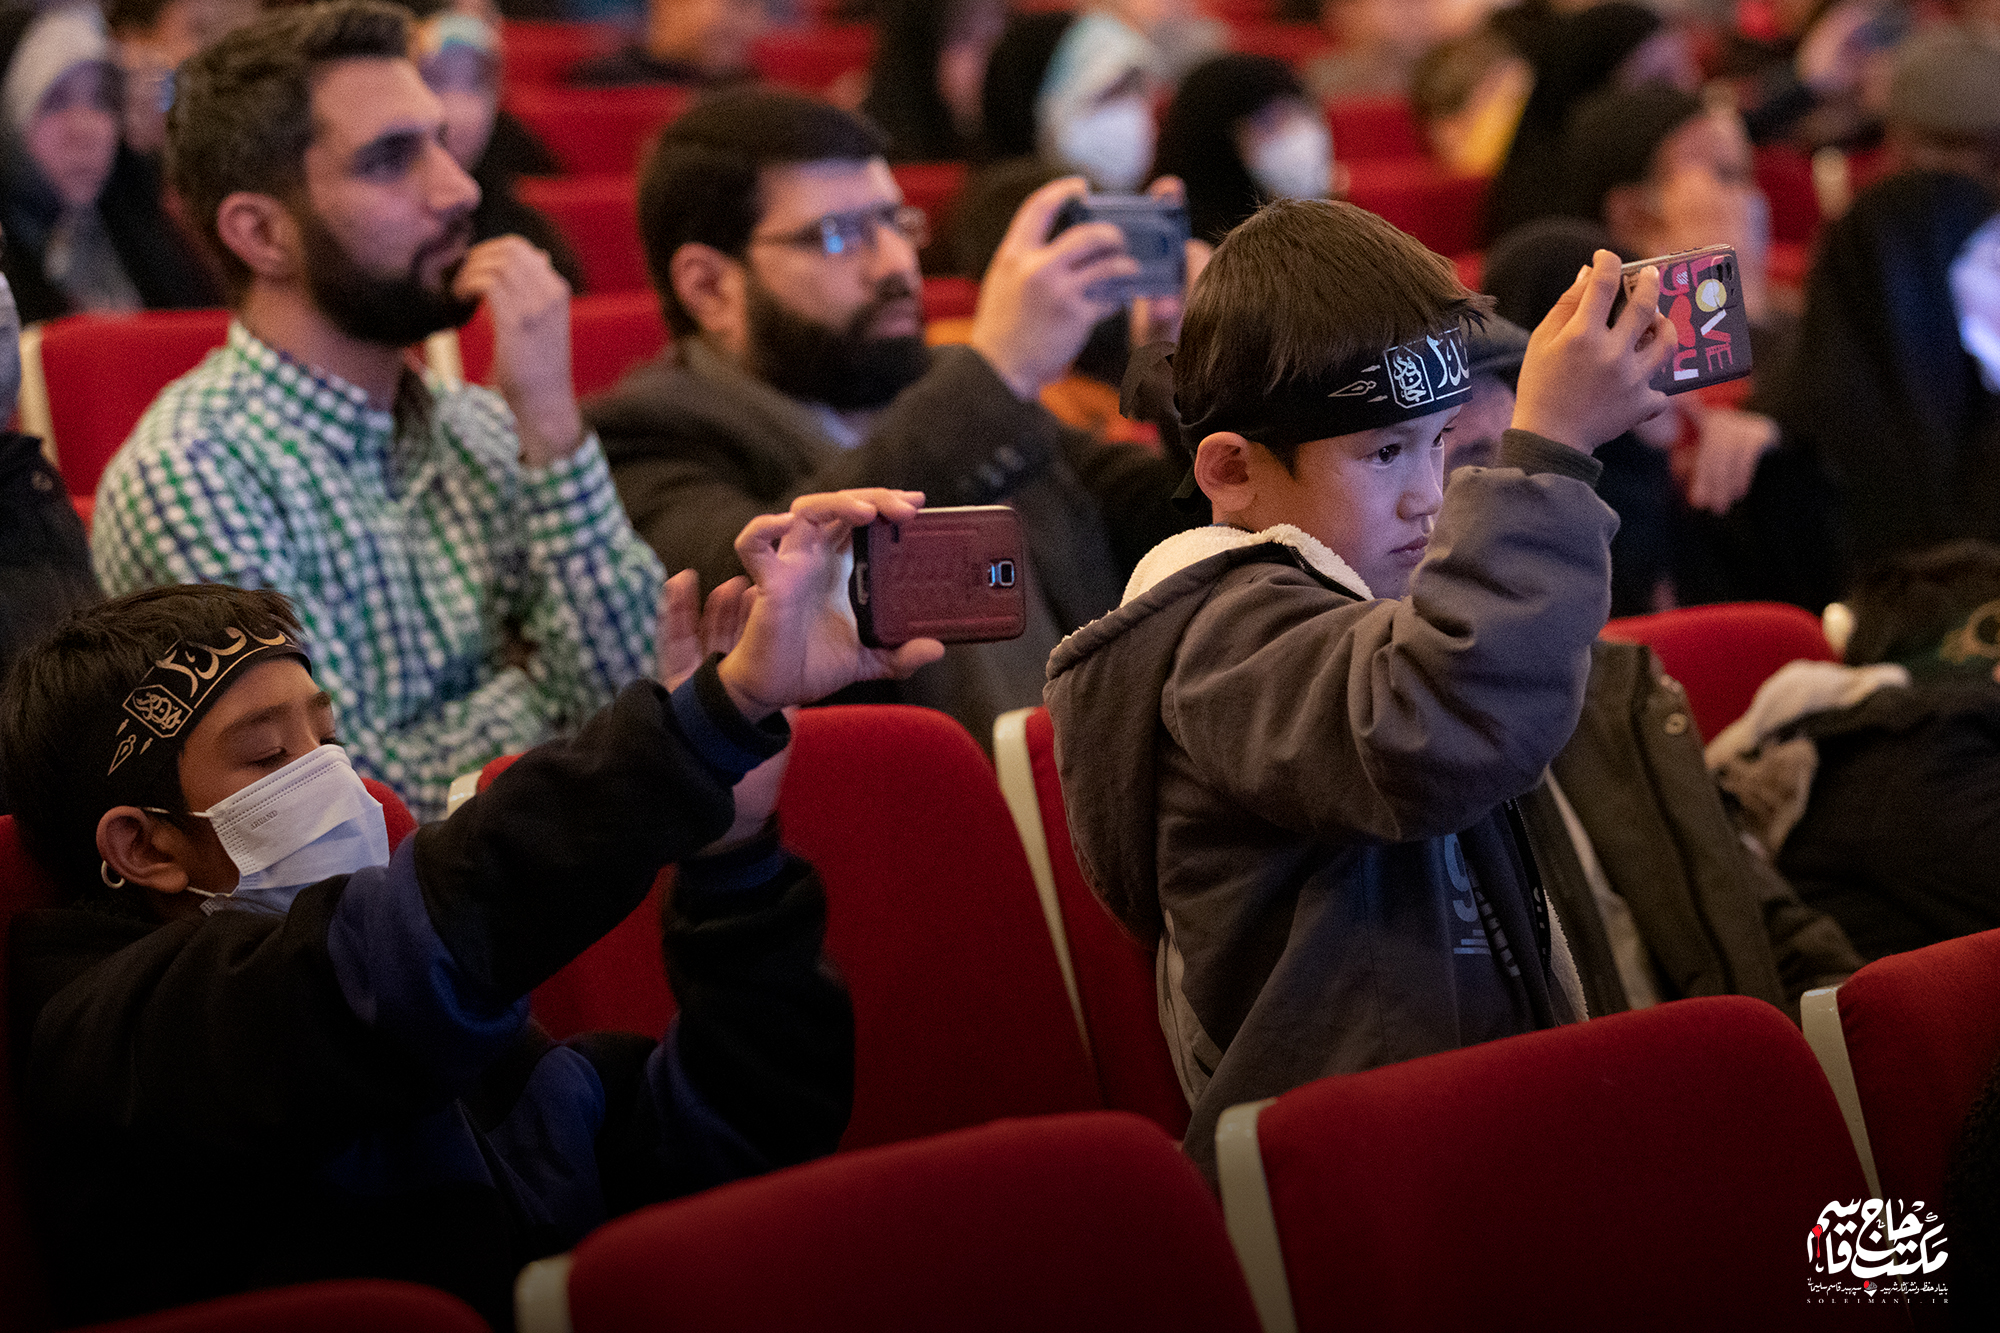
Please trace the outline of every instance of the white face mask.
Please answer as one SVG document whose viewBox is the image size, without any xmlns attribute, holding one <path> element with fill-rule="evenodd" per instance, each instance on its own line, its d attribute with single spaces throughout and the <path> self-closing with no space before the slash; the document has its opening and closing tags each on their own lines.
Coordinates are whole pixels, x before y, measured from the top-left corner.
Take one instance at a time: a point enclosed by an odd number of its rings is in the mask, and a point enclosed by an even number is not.
<svg viewBox="0 0 2000 1333">
<path fill-rule="evenodd" d="M 338 745 L 324 744 L 195 815 L 209 820 L 240 876 L 234 890 L 224 895 L 189 889 L 209 900 L 202 905 L 205 914 L 231 907 L 283 916 L 300 889 L 328 878 L 388 862 L 389 850 L 383 809 L 354 772 L 346 751 Z"/>
<path fill-rule="evenodd" d="M 1967 241 L 1950 268 L 1950 281 L 1962 346 L 1979 363 L 1982 379 L 1988 392 L 2000 394 L 2000 213 L 1981 226 Z"/>
<path fill-rule="evenodd" d="M 1149 105 L 1140 97 L 1123 97 L 1102 103 L 1085 114 L 1066 121 L 1055 129 L 1053 148 L 1061 163 L 1087 175 L 1098 190 L 1113 193 L 1129 193 L 1141 187 L 1155 151 L 1155 129 Z"/>
<path fill-rule="evenodd" d="M 1324 125 L 1301 119 L 1257 147 L 1244 165 L 1262 190 L 1273 197 L 1312 200 L 1324 199 L 1330 194 L 1332 169 L 1332 146 L 1330 133 Z"/>
</svg>

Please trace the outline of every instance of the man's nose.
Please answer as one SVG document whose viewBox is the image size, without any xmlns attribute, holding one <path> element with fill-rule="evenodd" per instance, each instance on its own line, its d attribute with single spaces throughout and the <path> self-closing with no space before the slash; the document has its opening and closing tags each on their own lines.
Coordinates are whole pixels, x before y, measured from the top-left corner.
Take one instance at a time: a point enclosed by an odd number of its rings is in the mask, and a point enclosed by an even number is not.
<svg viewBox="0 0 2000 1333">
<path fill-rule="evenodd" d="M 874 223 L 873 244 L 868 253 L 869 278 L 872 283 L 893 274 L 902 274 L 909 278 L 914 288 L 919 279 L 919 264 L 917 248 L 892 220 L 882 219 Z"/>
<path fill-rule="evenodd" d="M 432 211 L 439 214 L 470 210 L 478 205 L 481 197 L 481 188 L 457 162 L 441 142 L 432 141 L 427 152 L 429 205 Z"/>
</svg>

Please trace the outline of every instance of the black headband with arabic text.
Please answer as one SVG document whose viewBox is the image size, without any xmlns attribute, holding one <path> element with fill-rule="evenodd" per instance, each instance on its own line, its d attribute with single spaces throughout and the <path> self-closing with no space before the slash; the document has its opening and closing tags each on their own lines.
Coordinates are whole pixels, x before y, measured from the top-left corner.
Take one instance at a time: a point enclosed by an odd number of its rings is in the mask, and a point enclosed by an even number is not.
<svg viewBox="0 0 2000 1333">
<path fill-rule="evenodd" d="M 1461 405 L 1471 389 L 1464 332 L 1455 326 L 1343 363 L 1320 375 L 1295 377 L 1257 402 L 1246 406 L 1241 399 L 1215 405 L 1200 419 L 1183 422 L 1184 436 L 1191 448 L 1216 431 L 1232 431 L 1268 447 L 1291 447 L 1311 441 L 1380 428 Z"/>
<path fill-rule="evenodd" d="M 296 657 L 310 667 L 309 656 L 295 640 L 281 632 L 275 636 L 254 635 L 240 628 L 229 628 L 219 646 L 180 641 L 156 662 L 105 723 L 100 744 L 103 761 L 101 810 L 151 799 L 166 765 L 176 763 L 187 736 L 247 666 L 278 657 Z"/>
</svg>

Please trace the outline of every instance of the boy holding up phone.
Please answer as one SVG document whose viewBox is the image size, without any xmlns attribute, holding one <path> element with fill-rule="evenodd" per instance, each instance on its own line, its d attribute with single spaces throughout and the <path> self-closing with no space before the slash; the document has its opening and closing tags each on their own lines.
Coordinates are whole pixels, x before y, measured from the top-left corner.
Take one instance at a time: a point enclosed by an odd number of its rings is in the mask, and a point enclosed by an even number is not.
<svg viewBox="0 0 2000 1333">
<path fill-rule="evenodd" d="M 1533 336 L 1498 466 L 1442 477 L 1444 435 L 1469 392 L 1462 331 L 1483 308 L 1445 261 L 1373 214 L 1341 203 L 1279 202 L 1231 233 L 1194 288 L 1173 367 L 1176 399 L 1217 524 L 1163 541 L 1139 564 L 1120 609 L 1071 636 L 1050 660 L 1048 696 L 1076 848 L 1098 894 L 1157 953 L 1160 1015 L 1192 1108 L 1187 1150 L 1209 1172 L 1220 1110 L 1312 1080 L 1583 1018 L 1582 993 L 1512 801 L 1534 786 L 1580 716 L 1594 638 L 1607 617 L 1612 513 L 1594 494 L 1594 448 L 1665 406 L 1647 380 L 1676 343 L 1657 308 L 1659 274 L 1646 270 L 1619 320 L 1606 323 L 1620 280 L 1617 256 L 1601 251 Z"/>
</svg>

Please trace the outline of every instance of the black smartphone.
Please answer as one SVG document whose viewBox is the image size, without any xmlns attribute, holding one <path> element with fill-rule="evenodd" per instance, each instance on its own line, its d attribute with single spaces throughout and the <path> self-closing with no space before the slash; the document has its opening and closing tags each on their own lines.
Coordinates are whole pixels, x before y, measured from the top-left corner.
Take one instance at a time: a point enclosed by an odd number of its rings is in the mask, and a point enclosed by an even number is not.
<svg viewBox="0 0 2000 1333">
<path fill-rule="evenodd" d="M 894 647 L 915 638 L 934 638 L 946 643 L 991 642 L 1016 638 L 1025 631 L 1026 611 L 1022 540 L 1017 515 L 1006 505 L 930 508 L 901 523 L 880 519 L 854 532 L 854 565 L 848 586 L 862 643 L 872 647 Z"/>
<path fill-rule="evenodd" d="M 1658 310 L 1672 321 L 1679 342 L 1673 357 L 1652 376 L 1651 387 L 1671 395 L 1743 378 L 1752 372 L 1752 355 L 1739 266 L 1735 251 L 1728 245 L 1716 245 L 1622 265 L 1622 285 L 1614 300 L 1608 322 L 1614 323 L 1622 313 L 1644 267 L 1656 266 L 1662 276 Z"/>
<path fill-rule="evenodd" d="M 1087 195 L 1068 199 L 1056 213 L 1050 233 L 1051 239 L 1069 228 L 1085 222 L 1104 221 L 1120 227 L 1127 252 L 1141 264 L 1141 271 L 1132 277 L 1095 284 L 1089 293 L 1095 299 L 1125 303 L 1140 297 L 1176 297 L 1182 295 L 1186 282 L 1186 244 L 1191 235 L 1187 208 L 1181 202 L 1142 195 Z"/>
</svg>

